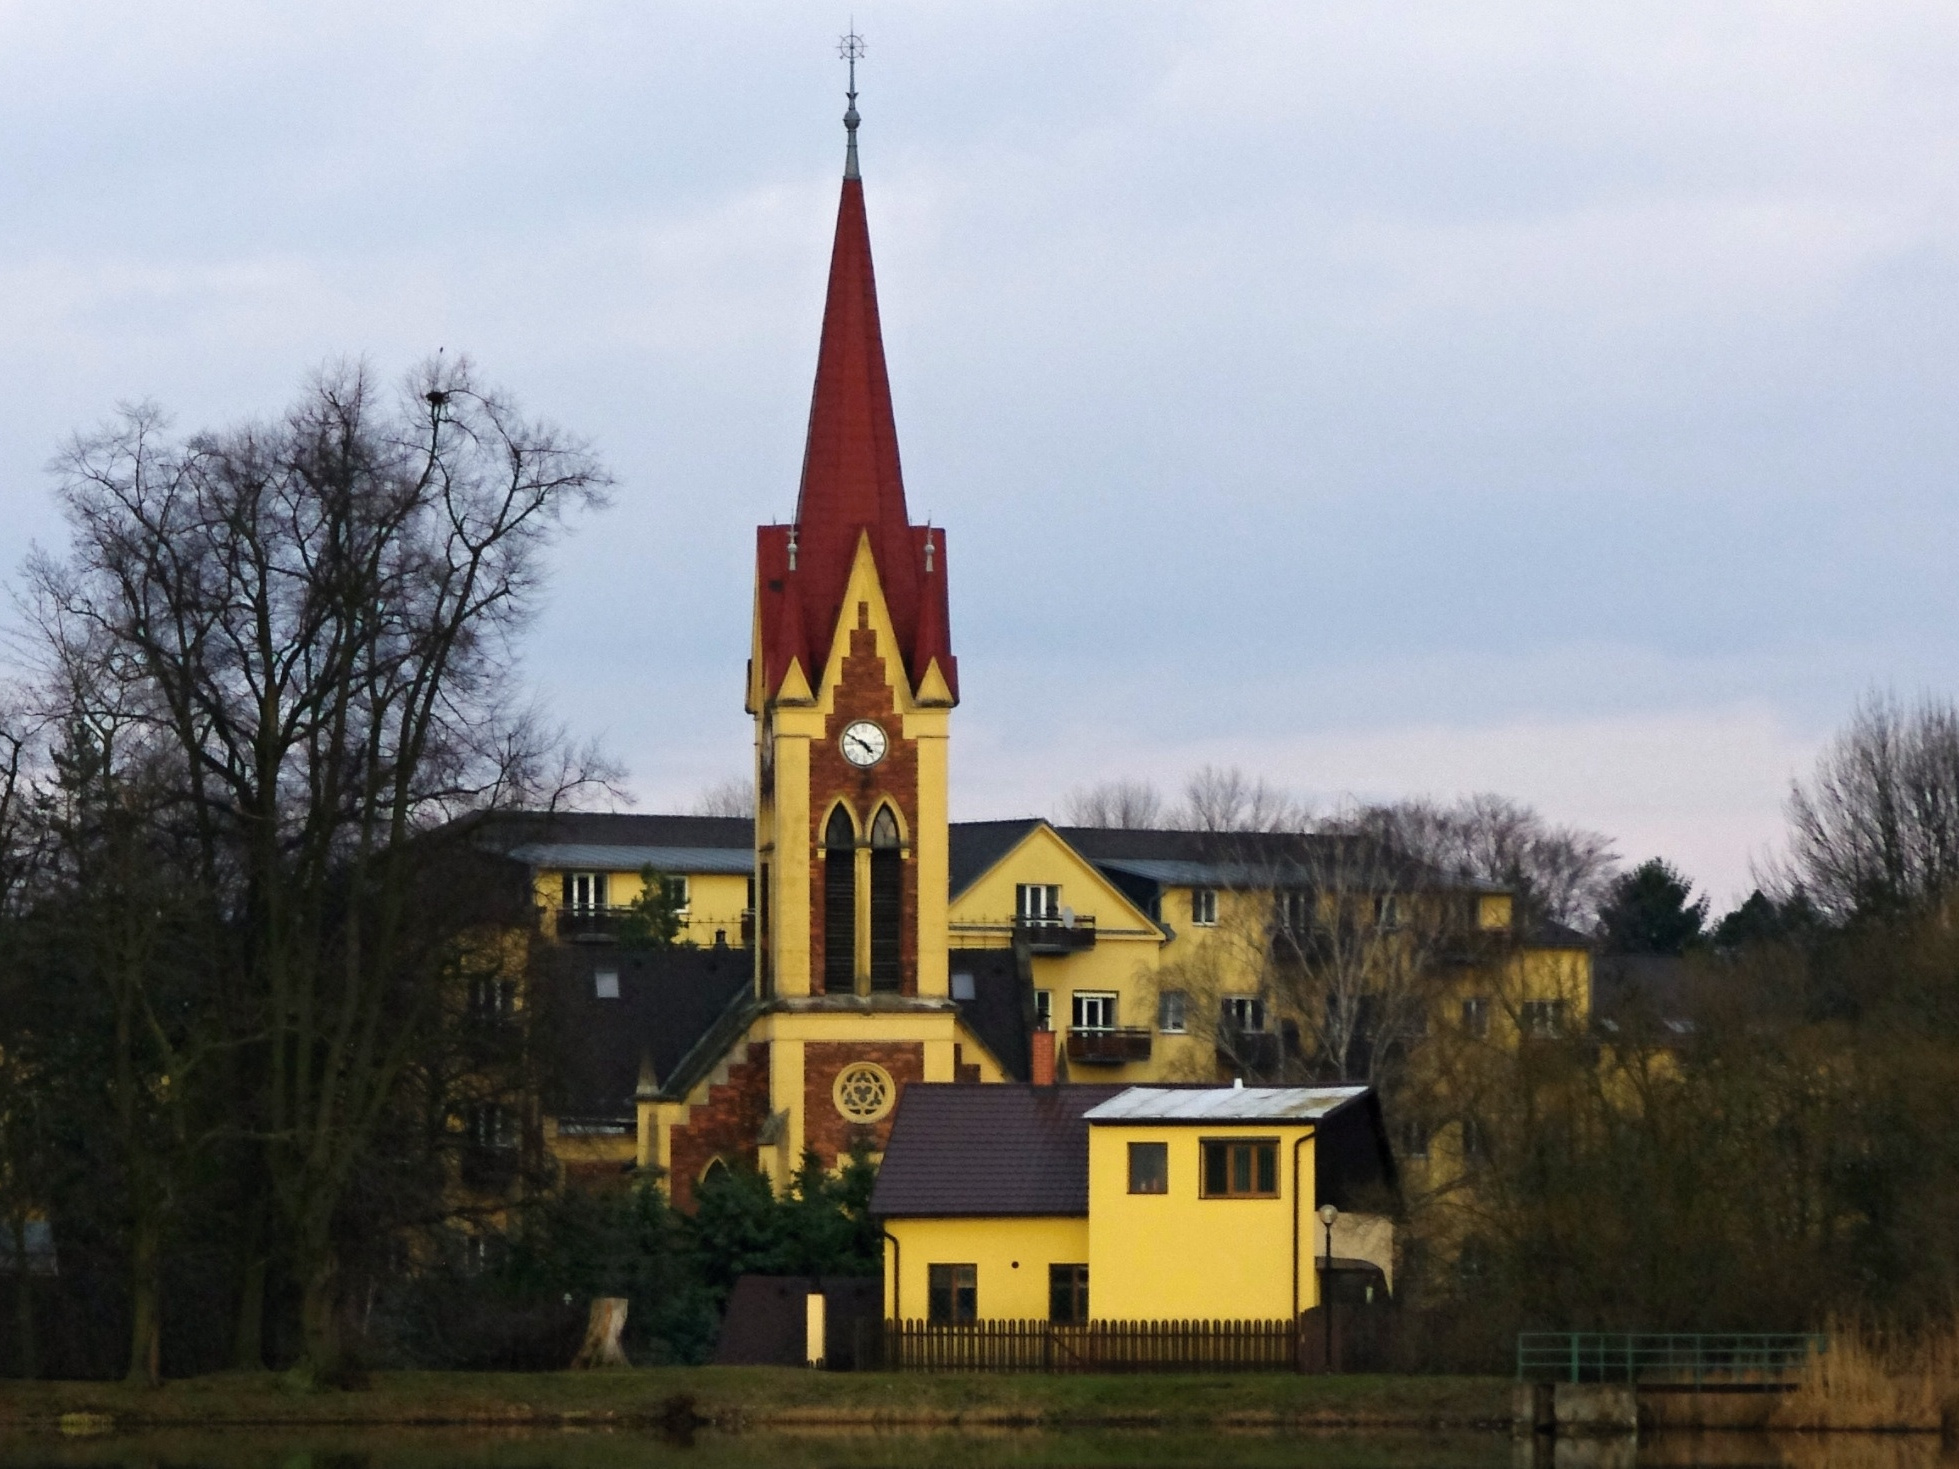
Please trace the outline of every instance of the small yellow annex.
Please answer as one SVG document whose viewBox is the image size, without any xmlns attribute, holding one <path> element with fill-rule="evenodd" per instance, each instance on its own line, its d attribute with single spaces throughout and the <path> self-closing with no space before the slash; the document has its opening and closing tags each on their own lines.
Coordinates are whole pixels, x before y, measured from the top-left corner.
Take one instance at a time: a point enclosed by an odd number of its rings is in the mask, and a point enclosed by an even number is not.
<svg viewBox="0 0 1959 1469">
<path fill-rule="evenodd" d="M 886 1230 L 885 1307 L 887 1318 L 953 1326 L 1000 1320 L 1070 1323 L 1186 1320 L 1285 1321 L 1319 1305 L 1330 1288 L 1336 1301 L 1373 1299 L 1391 1284 L 1394 1170 L 1375 1095 L 1366 1087 L 914 1085 L 901 1100 L 871 1206 Z M 1319 1211 L 1331 1204 L 1331 1237 Z"/>
</svg>

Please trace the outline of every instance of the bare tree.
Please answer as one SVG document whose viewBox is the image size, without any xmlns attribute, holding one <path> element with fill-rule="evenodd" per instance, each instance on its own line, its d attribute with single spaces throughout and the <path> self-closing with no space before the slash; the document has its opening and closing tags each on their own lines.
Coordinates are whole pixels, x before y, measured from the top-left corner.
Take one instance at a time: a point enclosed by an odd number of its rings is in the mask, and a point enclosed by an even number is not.
<svg viewBox="0 0 1959 1469">
<path fill-rule="evenodd" d="M 1108 829 L 1153 829 L 1168 825 L 1166 807 L 1161 793 L 1147 780 L 1123 778 L 1108 780 L 1072 790 L 1063 800 L 1061 812 L 1064 825 Z"/>
<path fill-rule="evenodd" d="M 752 819 L 756 810 L 756 793 L 753 779 L 748 777 L 730 777 L 710 785 L 696 797 L 692 813 L 699 816 Z"/>
<path fill-rule="evenodd" d="M 1169 824 L 1192 830 L 1211 832 L 1273 832 L 1306 830 L 1310 823 L 1310 811 L 1289 793 L 1261 777 L 1251 777 L 1238 767 L 1205 766 L 1192 775 L 1186 783 L 1184 802 Z"/>
<path fill-rule="evenodd" d="M 1548 822 L 1532 808 L 1497 794 L 1476 794 L 1445 804 L 1421 799 L 1368 807 L 1351 819 L 1358 828 L 1374 832 L 1391 846 L 1454 880 L 1494 883 L 1514 893 L 1522 922 L 1547 920 L 1589 930 L 1618 867 L 1612 840 L 1597 832 Z"/>
<path fill-rule="evenodd" d="M 235 983 L 263 1037 L 263 1087 L 254 1118 L 300 1291 L 305 1370 L 326 1379 L 341 1367 L 335 1215 L 439 1001 L 442 975 L 457 938 L 443 897 L 423 881 L 434 829 L 458 813 L 522 800 L 537 769 L 536 728 L 511 696 L 512 640 L 532 616 L 547 547 L 567 510 L 600 502 L 607 477 L 581 445 L 524 418 L 456 363 L 425 366 L 392 407 L 359 368 L 322 373 L 284 419 L 173 443 L 157 410 L 143 407 L 69 449 L 58 466 L 72 546 L 66 561 L 42 555 L 30 567 L 41 629 L 67 658 L 96 660 L 177 751 L 196 878 L 234 929 Z"/>
<path fill-rule="evenodd" d="M 1854 917 L 1890 915 L 1932 905 L 1959 884 L 1959 707 L 1927 697 L 1908 709 L 1891 695 L 1871 694 L 1860 703 L 1848 725 L 1823 752 L 1808 783 L 1793 783 L 1786 809 L 1791 828 L 1790 852 L 1779 875 L 1779 886 L 1791 892 L 1799 888 L 1826 917 L 1840 922 Z"/>
<path fill-rule="evenodd" d="M 1189 937 L 1180 955 L 1157 971 L 1158 989 L 1180 993 L 1187 1030 L 1211 1043 L 1221 1066 L 1259 1080 L 1358 1081 L 1392 1089 L 1426 1028 L 1444 980 L 1438 963 L 1467 927 L 1461 895 L 1377 837 L 1332 823 L 1313 834 L 1223 833 L 1213 842 L 1211 864 L 1220 879 L 1215 925 Z"/>
</svg>

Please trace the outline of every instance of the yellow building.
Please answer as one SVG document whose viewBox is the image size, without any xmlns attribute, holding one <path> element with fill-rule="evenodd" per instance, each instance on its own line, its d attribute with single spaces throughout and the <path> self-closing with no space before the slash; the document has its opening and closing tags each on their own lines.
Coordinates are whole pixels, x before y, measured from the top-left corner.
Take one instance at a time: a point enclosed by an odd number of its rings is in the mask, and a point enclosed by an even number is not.
<svg viewBox="0 0 1959 1469">
<path fill-rule="evenodd" d="M 1186 1320 L 1284 1321 L 1320 1303 L 1328 1279 L 1338 1299 L 1362 1299 L 1386 1290 L 1391 1277 L 1394 1168 L 1373 1094 L 1366 1088 L 1039 1086 L 913 1086 L 900 1106 L 871 1207 L 888 1231 L 885 1271 L 886 1316 L 954 1325 L 993 1319 L 1054 1322 Z M 1336 1207 L 1330 1256 L 1319 1210 Z"/>
</svg>

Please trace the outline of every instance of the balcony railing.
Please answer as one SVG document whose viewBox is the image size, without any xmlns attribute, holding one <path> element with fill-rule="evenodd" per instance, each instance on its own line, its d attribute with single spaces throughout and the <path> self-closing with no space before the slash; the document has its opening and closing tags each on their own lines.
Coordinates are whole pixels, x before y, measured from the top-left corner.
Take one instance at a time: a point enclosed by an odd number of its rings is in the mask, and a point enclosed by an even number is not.
<svg viewBox="0 0 1959 1469">
<path fill-rule="evenodd" d="M 1233 1069 L 1246 1069 L 1261 1073 L 1275 1073 L 1283 1063 L 1286 1049 L 1283 1036 L 1277 1032 L 1226 1029 L 1217 1037 L 1216 1052 L 1220 1065 Z"/>
<path fill-rule="evenodd" d="M 1061 955 L 1093 949 L 1096 941 L 1095 919 L 1088 915 L 1074 915 L 1072 919 L 1016 917 L 1014 927 L 1016 940 L 1026 946 L 1029 952 L 1039 955 Z"/>
<path fill-rule="evenodd" d="M 622 923 L 631 910 L 622 906 L 600 908 L 588 907 L 579 908 L 563 907 L 556 910 L 556 935 L 560 942 L 579 943 L 614 943 L 618 939 Z M 752 910 L 743 910 L 735 927 L 717 926 L 716 932 L 731 945 L 746 949 L 754 945 L 755 918 Z M 681 937 L 685 939 L 690 915 L 682 914 Z"/>
<path fill-rule="evenodd" d="M 608 943 L 616 941 L 620 923 L 627 910 L 622 908 L 568 907 L 557 910 L 556 933 L 560 942 L 591 942 Z"/>
<path fill-rule="evenodd" d="M 460 1177 L 465 1186 L 476 1189 L 501 1191 L 509 1188 L 517 1181 L 521 1168 L 521 1156 L 516 1148 L 472 1144 L 464 1147 L 460 1157 Z"/>
<path fill-rule="evenodd" d="M 1069 1061 L 1074 1064 L 1091 1065 L 1115 1065 L 1149 1061 L 1151 1054 L 1152 1032 L 1146 1028 L 1076 1028 L 1069 1029 L 1066 1038 L 1066 1048 Z"/>
</svg>

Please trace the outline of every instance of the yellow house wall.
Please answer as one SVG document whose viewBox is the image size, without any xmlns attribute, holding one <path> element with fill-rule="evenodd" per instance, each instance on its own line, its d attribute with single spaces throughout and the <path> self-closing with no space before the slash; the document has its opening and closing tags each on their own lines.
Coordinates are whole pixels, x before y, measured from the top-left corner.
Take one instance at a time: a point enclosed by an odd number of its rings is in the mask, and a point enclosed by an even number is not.
<svg viewBox="0 0 1959 1469">
<path fill-rule="evenodd" d="M 1049 828 L 1036 825 L 1022 841 L 959 895 L 949 910 L 951 942 L 962 948 L 1008 948 L 1012 942 L 1019 884 L 1058 885 L 1062 904 L 1096 921 L 1097 938 L 1093 947 L 1063 955 L 1034 955 L 1031 960 L 1033 987 L 1050 993 L 1055 1031 L 1066 1034 L 1072 1014 L 1072 997 L 1076 991 L 1116 994 L 1118 1026 L 1154 1029 L 1157 1017 L 1154 972 L 1163 940 L 1157 925 Z M 1119 1066 L 1083 1065 L 1070 1070 L 1075 1081 L 1138 1082 L 1163 1075 L 1153 1039 L 1152 1060 Z"/>
<path fill-rule="evenodd" d="M 1209 1319 L 1285 1319 L 1293 1315 L 1293 1223 L 1297 1209 L 1301 1257 L 1297 1309 L 1306 1310 L 1317 1302 L 1316 1276 L 1311 1264 L 1314 1197 L 1314 1145 L 1311 1127 L 1095 1125 L 1090 1128 L 1089 1291 L 1092 1317 L 1116 1320 Z M 1279 1197 L 1272 1199 L 1209 1199 L 1200 1197 L 1201 1140 L 1277 1138 L 1279 1145 Z M 1131 1142 L 1163 1142 L 1168 1145 L 1169 1191 L 1158 1196 L 1128 1193 L 1127 1145 Z"/>
<path fill-rule="evenodd" d="M 922 1320 L 927 1316 L 928 1267 L 932 1264 L 973 1264 L 976 1268 L 976 1307 L 980 1319 L 1045 1320 L 1049 1315 L 1048 1265 L 1089 1263 L 1089 1221 L 1080 1217 L 1016 1217 L 1010 1218 L 908 1219 L 886 1220 L 886 1227 L 899 1243 L 895 1252 L 888 1240 L 884 1247 L 885 1308 L 887 1315 Z M 1094 1307 L 1095 1278 L 1091 1266 L 1090 1301 Z"/>
<path fill-rule="evenodd" d="M 742 940 L 742 917 L 748 905 L 748 880 L 746 875 L 721 873 L 685 873 L 688 883 L 688 905 L 682 916 L 685 921 L 677 939 L 704 947 L 714 944 L 717 930 L 725 934 L 728 945 L 739 946 Z M 545 929 L 555 934 L 556 915 L 562 904 L 564 869 L 546 868 L 534 872 L 534 902 L 546 914 Z M 610 907 L 623 907 L 640 898 L 645 885 L 638 869 L 603 869 L 607 871 L 607 900 Z"/>
</svg>

